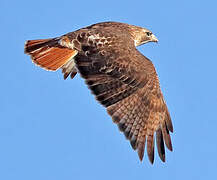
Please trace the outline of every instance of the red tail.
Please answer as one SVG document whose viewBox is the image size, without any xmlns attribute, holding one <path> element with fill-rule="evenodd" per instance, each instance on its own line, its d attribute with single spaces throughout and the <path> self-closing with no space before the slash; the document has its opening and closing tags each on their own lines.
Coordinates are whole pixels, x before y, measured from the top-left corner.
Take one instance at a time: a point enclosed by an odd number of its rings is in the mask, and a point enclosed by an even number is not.
<svg viewBox="0 0 217 180">
<path fill-rule="evenodd" d="M 59 39 L 55 38 L 53 39 L 48 39 L 32 40 L 28 40 L 25 45 L 25 53 L 31 55 L 32 61 L 37 65 L 47 70 L 55 71 L 56 70 L 60 68 L 65 64 L 77 54 L 77 51 L 63 47 L 61 47 L 58 43 Z"/>
</svg>

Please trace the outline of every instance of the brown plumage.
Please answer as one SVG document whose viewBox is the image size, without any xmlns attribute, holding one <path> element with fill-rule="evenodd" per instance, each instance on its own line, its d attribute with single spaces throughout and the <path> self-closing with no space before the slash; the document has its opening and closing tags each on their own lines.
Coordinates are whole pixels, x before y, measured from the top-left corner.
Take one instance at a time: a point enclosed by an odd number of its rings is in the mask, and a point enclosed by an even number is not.
<svg viewBox="0 0 217 180">
<path fill-rule="evenodd" d="M 157 42 L 157 38 L 148 29 L 122 23 L 112 22 L 104 22 L 86 27 L 54 39 L 36 40 L 27 41 L 25 48 L 25 53 L 30 54 L 34 63 L 48 70 L 55 70 L 62 68 L 65 80 L 69 75 L 73 78 L 78 71 L 85 80 L 89 88 L 99 102 L 107 108 L 107 112 L 112 118 L 113 122 L 117 124 L 119 128 L 130 142 L 133 149 L 136 150 L 141 161 L 144 155 L 145 145 L 147 148 L 147 152 L 150 162 L 153 163 L 154 159 L 154 144 L 156 139 L 158 153 L 162 161 L 165 162 L 165 151 L 164 144 L 166 144 L 167 148 L 172 151 L 172 146 L 169 132 L 173 132 L 173 128 L 169 113 L 159 86 L 159 81 L 154 67 L 151 61 L 140 53 L 135 47 L 148 42 Z"/>
</svg>

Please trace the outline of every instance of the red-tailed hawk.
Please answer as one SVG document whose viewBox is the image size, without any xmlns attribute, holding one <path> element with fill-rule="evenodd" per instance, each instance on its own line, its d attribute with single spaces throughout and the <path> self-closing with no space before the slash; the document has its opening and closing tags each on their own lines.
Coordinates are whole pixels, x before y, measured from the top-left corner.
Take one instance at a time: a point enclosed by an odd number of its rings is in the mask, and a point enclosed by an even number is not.
<svg viewBox="0 0 217 180">
<path fill-rule="evenodd" d="M 137 151 L 141 162 L 144 155 L 145 144 L 147 144 L 147 151 L 150 162 L 153 163 L 154 159 L 154 136 L 156 138 L 158 153 L 162 161 L 165 162 L 165 151 L 164 144 L 166 144 L 167 148 L 172 151 L 172 146 L 169 132 L 173 132 L 173 128 L 170 116 L 159 85 L 159 81 L 154 67 L 151 61 L 140 53 L 135 47 L 148 42 L 158 42 L 157 38 L 147 29 L 136 26 L 123 23 L 113 22 L 103 22 L 86 27 L 59 37 L 50 39 L 30 40 L 25 43 L 25 53 L 29 54 L 35 64 L 47 70 L 55 71 L 61 68 L 65 79 L 70 75 L 72 79 L 78 71 L 84 79 L 89 88 L 99 102 L 106 108 L 108 113 L 112 118 L 113 122 L 117 124 L 119 128 L 130 142 L 133 149 Z"/>
</svg>

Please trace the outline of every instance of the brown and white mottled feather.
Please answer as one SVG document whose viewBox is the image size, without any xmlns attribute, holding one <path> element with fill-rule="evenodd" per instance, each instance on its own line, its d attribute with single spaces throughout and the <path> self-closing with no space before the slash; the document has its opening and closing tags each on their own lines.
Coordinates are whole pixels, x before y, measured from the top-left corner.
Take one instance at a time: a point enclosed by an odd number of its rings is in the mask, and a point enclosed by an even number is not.
<svg viewBox="0 0 217 180">
<path fill-rule="evenodd" d="M 72 79 L 78 71 L 85 80 L 89 88 L 99 102 L 107 108 L 107 112 L 112 118 L 113 122 L 117 124 L 119 128 L 130 142 L 133 149 L 136 150 L 141 161 L 144 155 L 145 145 L 147 148 L 147 152 L 150 162 L 153 163 L 154 159 L 154 146 L 156 137 L 158 153 L 162 161 L 165 161 L 165 151 L 164 144 L 166 144 L 167 148 L 172 151 L 172 145 L 169 132 L 173 132 L 172 124 L 169 113 L 159 86 L 159 81 L 154 67 L 151 61 L 140 53 L 135 46 L 148 42 L 153 42 L 157 41 L 155 36 L 151 32 L 146 29 L 122 23 L 107 22 L 93 25 L 67 34 L 58 38 L 43 40 L 27 41 L 25 52 L 31 55 L 33 62 L 48 70 L 55 70 L 61 67 L 65 79 L 71 74 Z"/>
</svg>

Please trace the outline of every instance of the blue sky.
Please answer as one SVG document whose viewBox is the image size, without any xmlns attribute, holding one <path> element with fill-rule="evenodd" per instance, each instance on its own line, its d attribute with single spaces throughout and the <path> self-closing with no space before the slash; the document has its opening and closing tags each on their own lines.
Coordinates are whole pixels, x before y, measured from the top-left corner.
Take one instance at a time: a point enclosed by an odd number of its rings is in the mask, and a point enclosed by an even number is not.
<svg viewBox="0 0 217 180">
<path fill-rule="evenodd" d="M 111 0 L 107 1 L 46 1 L 42 0 L 32 1 L 12 1 L 0 0 L 1 41 L 0 46 L 1 51 L 0 130 L 0 179 L 9 180 L 38 180 L 99 179 L 133 179 L 137 178 L 148 179 L 198 179 L 216 179 L 217 159 L 217 133 L 216 129 L 217 123 L 216 113 L 217 101 L 217 82 L 216 77 L 217 57 L 216 53 L 217 27 L 216 21 L 217 17 L 217 2 L 213 0 L 201 1 L 197 0 L 167 1 L 146 1 L 142 0 L 126 1 Z M 174 127 L 172 137 L 174 152 L 166 151 L 166 163 L 162 163 L 156 153 L 154 166 L 150 164 L 146 155 L 142 163 L 118 129 L 107 114 L 105 109 L 95 101 L 81 78 L 77 76 L 72 80 L 63 80 L 61 72 L 48 72 L 33 65 L 29 57 L 23 53 L 24 42 L 28 39 L 48 38 L 57 36 L 97 22 L 110 20 L 124 22 L 149 28 L 160 39 L 158 44 L 149 44 L 139 47 L 140 51 L 152 60 L 158 72 L 162 90 L 170 111 Z"/>
</svg>

